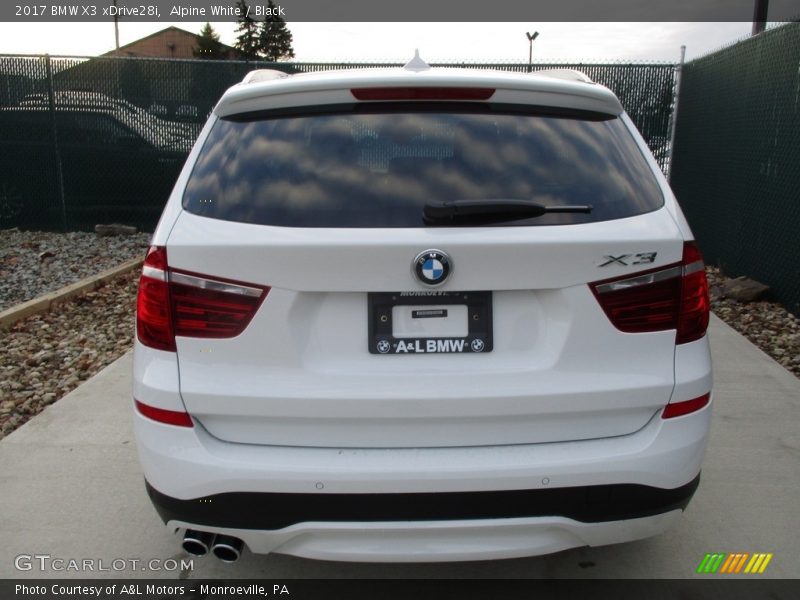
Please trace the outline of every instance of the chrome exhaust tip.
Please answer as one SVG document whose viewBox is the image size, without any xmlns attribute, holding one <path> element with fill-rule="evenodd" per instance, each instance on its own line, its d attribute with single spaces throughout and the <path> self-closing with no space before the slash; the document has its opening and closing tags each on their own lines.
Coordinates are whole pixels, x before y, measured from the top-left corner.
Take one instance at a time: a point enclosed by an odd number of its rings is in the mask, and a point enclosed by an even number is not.
<svg viewBox="0 0 800 600">
<path fill-rule="evenodd" d="M 212 545 L 212 551 L 215 556 L 223 562 L 232 563 L 239 559 L 243 547 L 243 543 L 240 539 L 226 535 L 217 535 Z"/>
<path fill-rule="evenodd" d="M 213 545 L 215 536 L 212 532 L 204 532 L 186 529 L 182 546 L 183 550 L 191 555 L 200 557 L 205 556 Z"/>
</svg>

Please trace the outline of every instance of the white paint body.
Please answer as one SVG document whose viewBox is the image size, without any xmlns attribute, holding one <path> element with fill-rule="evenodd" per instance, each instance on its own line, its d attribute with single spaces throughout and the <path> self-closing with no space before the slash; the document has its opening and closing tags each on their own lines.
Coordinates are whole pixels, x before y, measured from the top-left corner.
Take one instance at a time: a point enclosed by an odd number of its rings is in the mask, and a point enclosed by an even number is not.
<svg viewBox="0 0 800 600">
<path fill-rule="evenodd" d="M 611 325 L 586 283 L 636 272 L 636 266 L 599 266 L 606 255 L 658 252 L 653 268 L 681 261 L 683 241 L 693 239 L 674 197 L 652 156 L 612 93 L 600 86 L 540 77 L 433 71 L 418 73 L 395 71 L 303 76 L 235 86 L 221 99 L 188 160 L 153 237 L 153 244 L 167 247 L 170 268 L 272 287 L 246 331 L 232 339 L 177 338 L 177 354 L 135 345 L 134 397 L 147 405 L 193 415 L 193 429 L 159 424 L 136 413 L 135 426 L 142 466 L 148 482 L 160 492 L 182 500 L 227 492 L 356 493 L 457 492 L 571 487 L 623 483 L 674 489 L 692 480 L 699 472 L 709 430 L 711 407 L 667 421 L 660 416 L 666 403 L 694 398 L 712 390 L 708 339 L 675 346 L 675 331 L 624 334 Z M 562 106 L 620 114 L 649 162 L 665 198 L 663 209 L 630 218 L 588 224 L 530 227 L 335 229 L 264 226 L 204 218 L 182 210 L 181 201 L 190 169 L 214 121 L 220 116 L 268 108 L 352 102 L 351 86 L 460 85 L 497 87 L 493 101 Z M 680 510 L 658 516 L 599 523 L 584 523 L 560 517 L 388 523 L 303 523 L 275 531 L 213 529 L 240 537 L 253 552 L 280 552 L 321 559 L 398 561 L 487 559 L 547 553 L 582 545 L 601 545 L 656 535 L 674 521 Z M 494 349 L 487 354 L 377 355 L 367 352 L 367 292 L 429 291 L 410 271 L 411 260 L 426 247 L 443 249 L 457 265 L 441 291 L 492 291 Z M 192 523 L 173 521 L 169 525 L 192 528 Z"/>
</svg>

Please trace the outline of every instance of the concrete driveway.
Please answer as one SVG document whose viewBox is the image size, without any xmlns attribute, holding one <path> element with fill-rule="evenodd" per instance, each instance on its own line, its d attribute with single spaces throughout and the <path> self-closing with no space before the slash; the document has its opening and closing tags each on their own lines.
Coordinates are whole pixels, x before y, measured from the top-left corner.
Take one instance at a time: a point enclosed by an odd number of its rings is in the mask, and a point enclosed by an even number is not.
<svg viewBox="0 0 800 600">
<path fill-rule="evenodd" d="M 53 577 L 240 578 L 466 578 L 611 577 L 677 578 L 698 577 L 694 572 L 707 552 L 771 552 L 775 555 L 762 577 L 796 578 L 800 573 L 800 543 L 797 535 L 800 511 L 800 381 L 718 319 L 712 317 L 711 334 L 715 371 L 715 410 L 712 436 L 699 489 L 678 527 L 659 537 L 624 545 L 570 550 L 549 556 L 489 562 L 430 564 L 377 564 L 321 562 L 278 555 L 255 556 L 246 551 L 236 564 L 225 564 L 210 556 L 193 560 L 193 569 L 179 569 L 180 560 L 187 557 L 180 548 L 180 540 L 162 525 L 146 495 L 134 445 L 130 416 L 131 360 L 130 353 L 0 442 L 0 578 Z M 142 569 L 151 559 L 176 559 L 179 568 L 156 571 Z M 67 570 L 71 560 L 93 559 L 94 571 Z M 40 569 L 40 563 L 63 558 L 54 568 Z M 49 554 L 49 559 L 25 558 Z"/>
</svg>

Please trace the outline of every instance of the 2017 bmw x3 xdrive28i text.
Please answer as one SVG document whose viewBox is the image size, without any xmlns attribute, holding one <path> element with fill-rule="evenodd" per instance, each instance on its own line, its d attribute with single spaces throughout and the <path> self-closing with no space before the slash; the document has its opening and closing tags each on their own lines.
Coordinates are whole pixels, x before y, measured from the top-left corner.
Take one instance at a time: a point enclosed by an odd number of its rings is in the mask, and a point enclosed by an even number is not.
<svg viewBox="0 0 800 600">
<path fill-rule="evenodd" d="M 468 560 L 532 555 L 643 538 L 663 531 L 679 517 L 697 486 L 711 418 L 711 365 L 707 336 L 709 304 L 702 258 L 673 195 L 652 156 L 613 93 L 576 72 L 529 74 L 428 69 L 416 62 L 403 69 L 344 71 L 292 76 L 255 71 L 221 98 L 193 149 L 165 209 L 146 258 L 139 289 L 134 376 L 135 429 L 148 491 L 164 522 L 185 531 L 184 548 L 234 561 L 245 543 L 255 553 L 276 552 L 323 559 L 382 561 Z"/>
</svg>

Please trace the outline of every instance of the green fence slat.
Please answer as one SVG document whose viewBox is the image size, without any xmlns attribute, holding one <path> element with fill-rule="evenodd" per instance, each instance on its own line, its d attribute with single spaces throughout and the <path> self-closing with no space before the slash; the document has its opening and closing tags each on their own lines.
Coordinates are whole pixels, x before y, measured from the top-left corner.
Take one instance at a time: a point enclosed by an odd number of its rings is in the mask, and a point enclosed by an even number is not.
<svg viewBox="0 0 800 600">
<path fill-rule="evenodd" d="M 774 296 L 795 314 L 800 314 L 800 270 L 797 258 L 800 247 L 800 135 L 800 23 L 788 23 L 686 64 L 682 76 L 671 179 L 671 183 L 708 263 L 719 265 L 728 276 L 745 275 L 769 285 Z"/>
<path fill-rule="evenodd" d="M 270 63 L 259 61 L 220 61 L 153 59 L 122 57 L 50 57 L 67 222 L 71 228 L 86 229 L 99 222 L 120 221 L 152 231 L 196 135 L 221 94 L 255 68 L 270 68 L 292 73 L 375 67 L 402 67 L 392 63 Z M 37 119 L 45 117 L 49 88 L 42 56 L 0 56 L 0 156 L 5 174 L 0 181 L 0 229 L 13 226 L 34 229 L 60 229 L 63 221 L 57 179 L 52 158 L 52 122 L 48 139 L 38 133 Z M 675 72 L 674 65 L 665 63 L 533 64 L 534 70 L 553 68 L 583 70 L 595 81 L 614 90 L 653 151 L 662 169 L 666 167 Z M 454 63 L 435 66 L 527 72 L 528 63 Z"/>
</svg>

